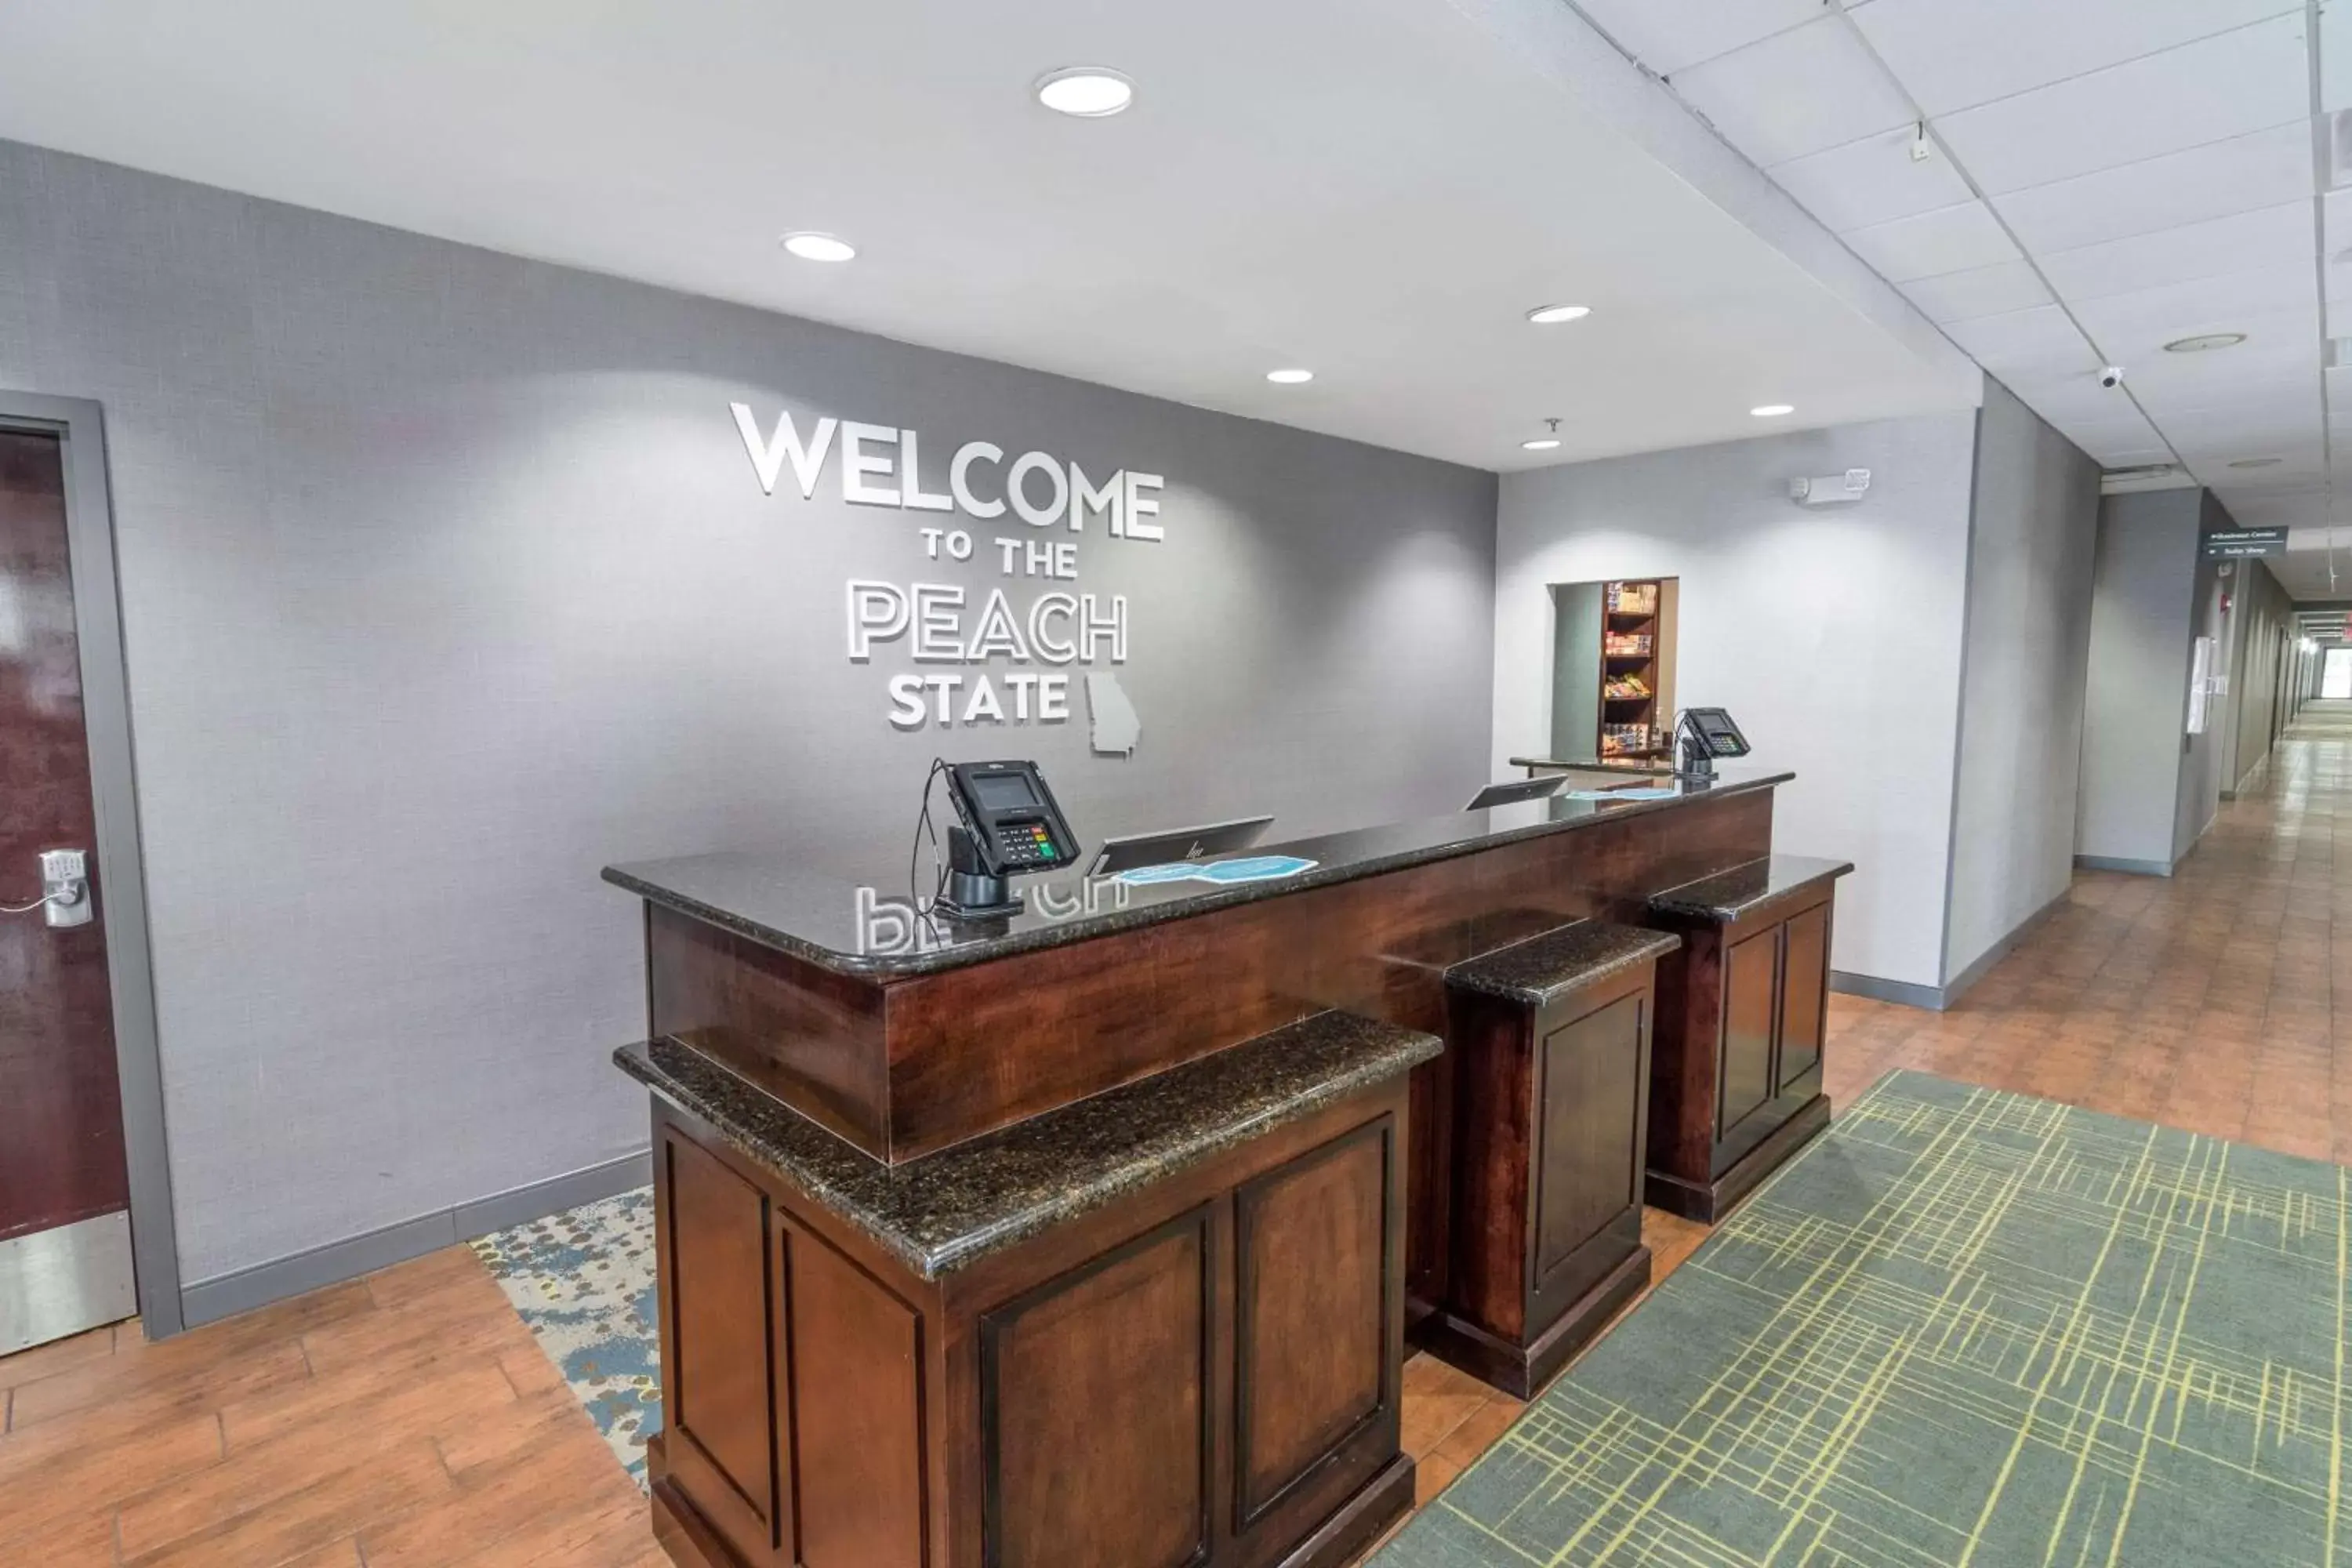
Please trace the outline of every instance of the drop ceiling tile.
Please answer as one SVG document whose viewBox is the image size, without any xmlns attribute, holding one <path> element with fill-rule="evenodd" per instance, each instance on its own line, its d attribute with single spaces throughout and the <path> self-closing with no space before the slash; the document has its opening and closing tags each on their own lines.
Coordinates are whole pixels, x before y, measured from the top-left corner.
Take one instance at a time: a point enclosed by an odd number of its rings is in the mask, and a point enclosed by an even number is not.
<svg viewBox="0 0 2352 1568">
<path fill-rule="evenodd" d="M 2232 458 L 2199 459 L 2231 473 L 2236 482 L 2273 491 L 2306 488 L 2324 483 L 2327 453 L 2324 436 L 2317 437 L 2283 438 Z M 2231 466 L 2237 462 L 2256 462 L 2274 458 L 2267 467 L 2242 468 Z"/>
<path fill-rule="evenodd" d="M 1942 114 L 2106 68 L 2284 13 L 2301 14 L 2303 6 L 2280 0 L 1880 0 L 1854 21 L 1928 113 Z"/>
<path fill-rule="evenodd" d="M 2230 462 L 2254 457 L 2276 455 L 2276 447 L 2258 438 L 2240 446 L 2222 446 L 2212 449 L 2178 448 L 2180 461 L 2189 470 L 2210 484 L 2231 483 L 2259 493 L 2265 488 L 2255 482 L 2267 470 L 2237 470 L 2228 468 Z M 2315 471 L 2305 470 L 2295 479 L 2294 485 L 2279 487 L 2287 490 L 2310 485 Z"/>
<path fill-rule="evenodd" d="M 2152 233 L 2044 255 L 2040 258 L 2042 271 L 2063 300 L 2080 301 L 2203 278 L 2287 265 L 2312 255 L 2316 241 L 2312 205 L 2307 199 Z"/>
<path fill-rule="evenodd" d="M 2273 406 L 2300 406 L 2308 399 L 2315 407 L 2323 353 L 2315 335 L 2298 338 L 2274 333 L 2231 349 L 2187 354 L 2159 353 L 2139 358 L 2126 367 L 2134 392 L 2187 406 L 2255 401 Z M 2186 401 L 2191 394 L 2203 395 L 2200 401 Z"/>
<path fill-rule="evenodd" d="M 1941 323 L 2017 310 L 2052 302 L 2052 295 L 2030 263 L 2021 259 L 1911 280 L 1901 285 L 1902 289 L 1930 320 Z"/>
<path fill-rule="evenodd" d="M 2231 422 L 2219 417 L 2184 418 L 2159 417 L 2157 423 L 2170 446 L 2186 462 L 2225 461 L 2252 457 L 2274 455 L 2324 439 L 2324 427 L 2315 421 L 2288 426 L 2264 421 Z"/>
<path fill-rule="evenodd" d="M 2075 301 L 2073 307 L 2076 319 L 2105 353 L 2129 367 L 2154 361 L 2167 343 L 2199 335 L 2242 331 L 2256 350 L 2283 342 L 2309 344 L 2320 337 L 2321 321 L 2315 277 L 2308 261 L 2242 273 L 2229 274 Z M 2174 355 L 2175 361 L 2204 357 Z"/>
<path fill-rule="evenodd" d="M 2011 375 L 2049 377 L 2071 372 L 2095 372 L 2099 366 L 2095 352 L 2063 310 L 2053 305 L 1953 323 L 1944 329 L 1950 338 L 1989 372 L 2006 379 Z"/>
<path fill-rule="evenodd" d="M 2315 481 L 2324 482 L 2326 468 L 2325 453 L 2305 453 L 2284 458 L 2279 464 L 2263 468 L 2240 469 L 2231 464 L 2247 459 L 2200 458 L 2191 470 L 2206 482 L 2217 488 L 2225 487 L 2264 498 L 2293 499 L 2311 493 Z M 2254 456 L 2281 456 L 2275 453 L 2262 453 Z"/>
<path fill-rule="evenodd" d="M 2250 444 L 2267 451 L 2322 441 L 2326 430 L 2319 370 L 2315 359 L 2230 381 L 2186 376 L 2159 380 L 2150 375 L 2135 377 L 2134 397 L 2177 449 L 2203 453 L 2228 447 L 2230 456 L 2240 456 Z"/>
<path fill-rule="evenodd" d="M 2188 426 L 2168 426 L 2160 424 L 2168 443 L 2184 463 L 2221 468 L 2231 461 L 2276 455 L 2305 447 L 2308 438 L 2303 433 L 2264 427 Z"/>
<path fill-rule="evenodd" d="M 2101 448 L 2138 450 L 2148 449 L 2166 450 L 2165 444 L 2153 425 L 2135 411 L 2128 411 L 2124 416 L 2090 420 L 2080 419 L 2063 422 L 2052 418 L 2049 423 L 2095 454 Z"/>
<path fill-rule="evenodd" d="M 1830 15 L 1676 74 L 1671 86 L 1754 163 L 1768 167 L 1845 144 L 1913 121 L 1913 109 L 1848 25 L 1839 16 Z"/>
<path fill-rule="evenodd" d="M 2147 421 L 2136 417 L 2130 420 L 2104 423 L 2076 423 L 2069 426 L 2052 422 L 2074 444 L 2107 467 L 2171 461 L 2172 453 Z"/>
<path fill-rule="evenodd" d="M 2174 444 L 2207 448 L 2219 439 L 2234 444 L 2264 431 L 2275 441 L 2315 439 L 2325 427 L 2319 372 L 2315 361 L 2269 374 L 2227 382 L 2188 376 L 2159 379 L 2154 373 L 2136 376 L 2130 384 L 2132 396 Z"/>
<path fill-rule="evenodd" d="M 1890 281 L 1902 284 L 1950 272 L 1970 270 L 2020 258 L 2021 253 L 1983 202 L 1968 202 L 1851 232 L 1843 237 L 1849 247 Z"/>
<path fill-rule="evenodd" d="M 1822 0 L 1578 0 L 1585 16 L 1653 71 L 1666 76 L 1822 16 Z"/>
<path fill-rule="evenodd" d="M 2030 254 L 2043 254 L 2152 232 L 2309 197 L 2315 184 L 2312 140 L 2307 123 L 2300 121 L 2166 155 L 2013 192 L 1995 198 L 1992 204 Z"/>
<path fill-rule="evenodd" d="M 1908 125 L 1772 167 L 1766 172 L 1827 227 L 1842 233 L 1967 202 L 1972 197 L 1967 182 L 1949 156 L 1941 152 L 1922 162 L 1912 157 L 1916 130 Z"/>
<path fill-rule="evenodd" d="M 2053 425 L 2070 433 L 2075 428 L 2137 427 L 2152 444 L 2162 444 L 2154 427 L 2126 393 L 2100 386 L 2094 373 L 2070 371 L 2058 374 L 2002 378 L 2016 395 Z"/>
<path fill-rule="evenodd" d="M 2322 201 L 2325 247 L 2331 269 L 2352 272 L 2352 186 L 2327 192 Z M 2331 287 L 2331 295 L 2337 291 Z"/>
<path fill-rule="evenodd" d="M 2338 6 L 2322 8 L 2321 36 L 2320 106 L 2322 111 L 2331 113 L 2352 106 L 2352 14 Z"/>
<path fill-rule="evenodd" d="M 1997 195 L 2159 156 L 2305 118 L 2310 100 L 2303 13 L 2299 11 L 2148 57 L 1936 119 L 1937 130 L 1987 194 Z"/>
</svg>

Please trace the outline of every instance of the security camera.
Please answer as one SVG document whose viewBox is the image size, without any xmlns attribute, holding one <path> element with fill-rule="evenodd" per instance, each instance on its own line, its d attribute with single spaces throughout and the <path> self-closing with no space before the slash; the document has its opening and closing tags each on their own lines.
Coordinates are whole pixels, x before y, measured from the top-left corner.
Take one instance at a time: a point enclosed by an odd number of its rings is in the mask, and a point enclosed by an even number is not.
<svg viewBox="0 0 2352 1568">
<path fill-rule="evenodd" d="M 2125 371 L 2121 366 L 2109 365 L 2099 371 L 2098 383 L 2105 389 L 2113 390 L 2120 387 L 2125 382 Z"/>
</svg>

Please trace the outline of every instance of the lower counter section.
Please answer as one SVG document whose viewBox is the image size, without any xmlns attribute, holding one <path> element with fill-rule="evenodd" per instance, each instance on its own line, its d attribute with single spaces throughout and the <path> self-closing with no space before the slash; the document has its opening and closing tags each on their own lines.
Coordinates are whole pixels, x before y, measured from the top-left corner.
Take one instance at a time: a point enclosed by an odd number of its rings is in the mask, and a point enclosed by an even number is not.
<svg viewBox="0 0 2352 1568">
<path fill-rule="evenodd" d="M 656 1531 L 675 1560 L 715 1568 L 1156 1568 L 1339 1565 L 1411 1504 L 1413 1466 L 1400 1451 L 1405 1084 L 1397 1075 L 932 1279 L 662 1098 L 653 1112 L 667 1427 L 651 1449 Z"/>
<path fill-rule="evenodd" d="M 1773 855 L 1653 899 L 1651 918 L 1684 936 L 1685 946 L 1661 964 L 1660 992 L 1669 1001 L 1658 1016 L 1650 1103 L 1648 1204 L 1711 1225 L 1830 1121 L 1831 1107 L 1822 1091 L 1835 881 L 1853 868 L 1845 862 Z"/>
</svg>

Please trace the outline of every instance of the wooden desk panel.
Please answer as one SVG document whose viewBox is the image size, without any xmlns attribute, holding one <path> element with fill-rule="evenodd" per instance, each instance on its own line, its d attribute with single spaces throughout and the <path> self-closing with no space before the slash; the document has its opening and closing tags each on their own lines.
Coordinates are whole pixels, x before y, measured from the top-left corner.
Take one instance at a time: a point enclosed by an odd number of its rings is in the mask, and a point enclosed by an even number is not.
<svg viewBox="0 0 2352 1568">
<path fill-rule="evenodd" d="M 1769 853 L 1772 796 L 1761 789 L 1677 805 L 1093 938 L 913 977 L 879 982 L 843 976 L 658 906 L 647 911 L 651 1031 L 704 1049 L 781 1100 L 879 1158 L 905 1162 L 1336 1007 L 1433 1033 L 1444 1027 L 1444 968 L 1537 931 L 1583 917 L 1639 921 L 1649 896 Z"/>
<path fill-rule="evenodd" d="M 1043 1568 L 1078 1562 L 1166 1568 L 1339 1568 L 1412 1504 L 1414 1464 L 1401 1450 L 1404 1106 L 1400 1077 L 940 1279 L 923 1279 L 794 1186 L 740 1155 L 714 1127 L 657 1099 L 654 1117 L 665 1379 L 674 1394 L 668 1427 L 648 1445 L 656 1534 L 675 1562 L 698 1568 Z M 727 1398 L 698 1401 L 691 1389 L 722 1349 L 737 1388 Z"/>
</svg>

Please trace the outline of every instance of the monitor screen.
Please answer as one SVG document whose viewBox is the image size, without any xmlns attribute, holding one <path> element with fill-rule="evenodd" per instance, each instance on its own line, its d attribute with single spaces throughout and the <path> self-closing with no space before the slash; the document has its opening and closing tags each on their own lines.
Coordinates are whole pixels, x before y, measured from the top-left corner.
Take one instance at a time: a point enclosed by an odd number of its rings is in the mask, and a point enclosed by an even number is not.
<svg viewBox="0 0 2352 1568">
<path fill-rule="evenodd" d="M 1110 837 L 1104 842 L 1088 875 L 1100 876 L 1133 868 L 1195 860 L 1247 848 L 1255 844 L 1274 820 L 1269 815 L 1213 824 Z"/>
<path fill-rule="evenodd" d="M 1491 784 L 1479 791 L 1465 809 L 1472 811 L 1488 809 L 1504 805 L 1547 797 L 1559 791 L 1566 782 L 1565 775 L 1555 774 Z"/>
<path fill-rule="evenodd" d="M 1039 808 L 1040 803 L 1024 773 L 1013 773 L 976 775 L 971 781 L 974 795 L 979 806 L 992 813 Z"/>
</svg>

